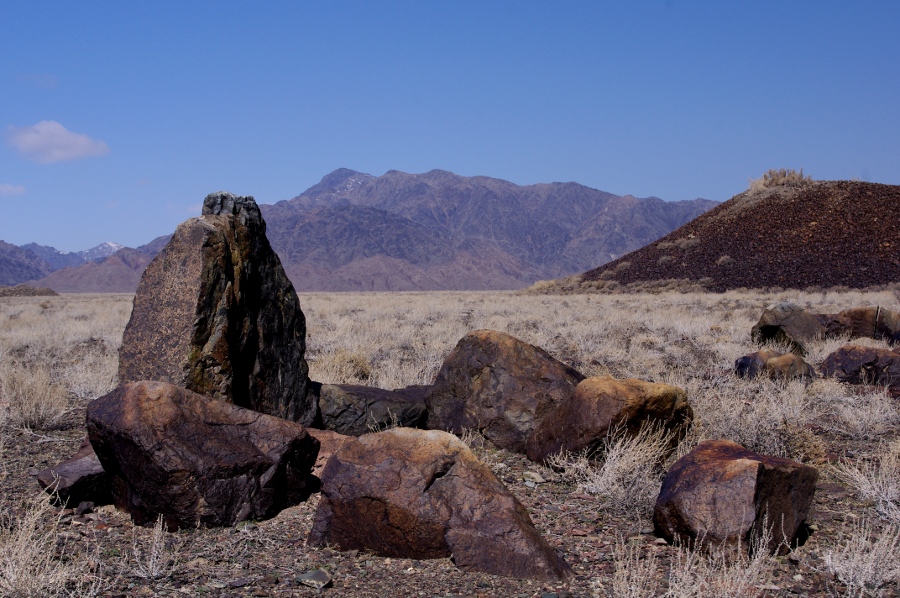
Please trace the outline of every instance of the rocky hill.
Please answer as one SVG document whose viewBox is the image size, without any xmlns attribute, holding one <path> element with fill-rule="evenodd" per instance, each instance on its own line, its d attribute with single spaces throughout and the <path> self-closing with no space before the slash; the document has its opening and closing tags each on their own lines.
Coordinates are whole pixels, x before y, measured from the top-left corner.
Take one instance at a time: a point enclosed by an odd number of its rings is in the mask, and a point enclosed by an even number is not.
<svg viewBox="0 0 900 598">
<path fill-rule="evenodd" d="M 703 199 L 679 202 L 618 196 L 573 183 L 556 183 L 522 186 L 490 177 L 465 177 L 438 170 L 418 175 L 390 171 L 380 178 L 342 168 L 323 178 L 321 182 L 293 199 L 261 207 L 268 226 L 268 236 L 298 290 L 408 290 L 520 288 L 536 280 L 562 276 L 617 257 L 654 240 L 717 204 Z"/>
<path fill-rule="evenodd" d="M 612 282 L 624 285 L 661 284 L 667 281 L 690 281 L 714 292 L 743 287 L 751 288 L 864 287 L 900 282 L 900 186 L 848 181 L 820 181 L 793 187 L 782 186 L 742 193 L 647 246 L 579 276 L 581 286 L 610 287 Z"/>
</svg>

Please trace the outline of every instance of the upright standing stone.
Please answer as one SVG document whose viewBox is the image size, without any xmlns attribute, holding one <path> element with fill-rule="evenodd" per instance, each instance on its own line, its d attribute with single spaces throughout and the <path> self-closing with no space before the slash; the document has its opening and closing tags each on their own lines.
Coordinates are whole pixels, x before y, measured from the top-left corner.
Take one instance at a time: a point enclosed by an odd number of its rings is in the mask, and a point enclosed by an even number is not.
<svg viewBox="0 0 900 598">
<path fill-rule="evenodd" d="M 254 199 L 221 192 L 206 196 L 201 217 L 182 222 L 167 245 L 147 267 L 136 293 L 132 315 L 126 328 L 120 352 L 119 376 L 121 382 L 145 380 L 163 381 L 243 407 L 310 425 L 316 417 L 317 404 L 309 392 L 308 366 L 305 360 L 305 320 L 296 294 L 266 236 L 266 226 Z"/>
</svg>

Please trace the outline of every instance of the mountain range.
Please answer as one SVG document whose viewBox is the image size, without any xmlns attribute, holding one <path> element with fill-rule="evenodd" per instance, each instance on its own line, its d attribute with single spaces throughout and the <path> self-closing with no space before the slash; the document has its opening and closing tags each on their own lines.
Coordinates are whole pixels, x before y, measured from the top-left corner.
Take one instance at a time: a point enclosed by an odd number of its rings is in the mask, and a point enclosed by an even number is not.
<svg viewBox="0 0 900 598">
<path fill-rule="evenodd" d="M 574 183 L 553 183 L 522 186 L 486 176 L 465 177 L 437 169 L 421 175 L 390 171 L 380 177 L 340 168 L 294 198 L 261 207 L 270 241 L 298 291 L 515 289 L 539 280 L 570 275 L 607 262 L 655 240 L 719 204 L 703 199 L 669 202 L 653 197 L 619 196 Z M 74 264 L 74 258 L 46 247 L 0 245 L 0 285 L 29 281 L 62 292 L 129 292 L 135 289 L 145 266 L 169 239 L 164 235 L 137 249 L 121 248 L 103 259 Z M 9 268 L 13 249 L 18 249 L 19 269 Z"/>
</svg>

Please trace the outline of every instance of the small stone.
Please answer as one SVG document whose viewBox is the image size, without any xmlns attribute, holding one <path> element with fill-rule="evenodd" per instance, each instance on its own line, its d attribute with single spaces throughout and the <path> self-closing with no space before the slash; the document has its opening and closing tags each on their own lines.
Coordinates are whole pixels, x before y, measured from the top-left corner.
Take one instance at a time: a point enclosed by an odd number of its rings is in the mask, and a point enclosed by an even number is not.
<svg viewBox="0 0 900 598">
<path fill-rule="evenodd" d="M 228 582 L 228 587 L 235 588 L 239 588 L 247 586 L 250 582 L 245 579 L 241 578 Z"/>
<path fill-rule="evenodd" d="M 660 545 L 666 545 L 669 543 L 663 538 L 657 538 L 654 542 L 655 544 Z"/>
<path fill-rule="evenodd" d="M 530 481 L 536 484 L 541 484 L 547 482 L 539 473 L 532 471 L 525 471 L 523 474 L 523 478 L 526 482 Z"/>
<path fill-rule="evenodd" d="M 559 594 L 555 592 L 544 592 L 541 594 L 541 598 L 559 598 Z"/>
<path fill-rule="evenodd" d="M 652 535 L 654 530 L 652 529 L 654 528 L 647 527 L 640 530 L 640 534 L 645 535 Z"/>
<path fill-rule="evenodd" d="M 302 574 L 297 577 L 297 581 L 302 584 L 317 589 L 321 589 L 329 586 L 332 582 L 331 576 L 324 569 L 319 569 Z"/>
<path fill-rule="evenodd" d="M 75 511 L 76 516 L 80 516 L 93 513 L 95 506 L 94 502 L 88 501 L 82 501 L 78 506 Z"/>
<path fill-rule="evenodd" d="M 800 574 L 797 574 L 792 577 L 793 580 L 798 582 L 803 581 L 804 577 Z"/>
<path fill-rule="evenodd" d="M 535 488 L 536 486 L 535 482 L 528 480 L 530 481 L 525 481 L 525 486 L 529 488 Z"/>
<path fill-rule="evenodd" d="M 213 589 L 223 589 L 229 586 L 225 583 L 220 581 L 210 581 L 206 583 L 206 586 Z"/>
</svg>

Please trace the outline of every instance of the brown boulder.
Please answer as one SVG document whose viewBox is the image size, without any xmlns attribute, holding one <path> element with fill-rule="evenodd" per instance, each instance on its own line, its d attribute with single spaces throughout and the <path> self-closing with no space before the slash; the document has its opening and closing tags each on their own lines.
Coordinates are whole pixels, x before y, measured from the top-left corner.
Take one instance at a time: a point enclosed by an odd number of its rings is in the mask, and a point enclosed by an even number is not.
<svg viewBox="0 0 900 598">
<path fill-rule="evenodd" d="M 752 329 L 751 334 L 753 340 L 759 343 L 774 342 L 789 345 L 794 353 L 805 356 L 805 345 L 814 340 L 824 338 L 826 330 L 819 317 L 798 305 L 787 302 L 780 302 L 769 306 L 765 309 L 758 322 Z"/>
<path fill-rule="evenodd" d="M 312 393 L 317 394 L 322 428 L 346 435 L 356 436 L 398 425 L 404 427 L 423 427 L 427 416 L 427 409 L 423 398 L 428 388 L 419 386 L 393 391 L 364 386 L 339 384 L 333 385 L 312 383 Z"/>
<path fill-rule="evenodd" d="M 447 430 L 458 434 L 465 428 L 476 429 L 497 446 L 517 452 L 524 452 L 528 436 L 539 421 L 573 393 L 576 385 L 585 378 L 582 374 L 556 360 L 542 349 L 523 342 L 505 333 L 480 329 L 462 338 L 444 362 L 429 393 L 425 399 L 428 409 L 427 428 Z"/>
<path fill-rule="evenodd" d="M 242 520 L 270 518 L 280 510 L 305 498 L 309 490 L 310 474 L 319 446 L 302 425 L 242 408 L 161 382 L 137 382 L 124 385 L 87 405 L 86 423 L 90 440 L 104 469 L 124 481 L 124 495 L 115 500 L 130 512 L 135 522 L 142 525 L 152 523 L 162 513 L 169 530 L 187 527 L 232 525 Z"/>
<path fill-rule="evenodd" d="M 826 329 L 826 336 L 830 338 L 846 337 L 851 338 L 872 338 L 880 340 L 886 340 L 892 344 L 900 343 L 900 313 L 877 306 L 869 306 L 846 309 L 836 314 L 823 314 L 821 319 Z"/>
<path fill-rule="evenodd" d="M 765 365 L 768 360 L 773 358 L 782 356 L 783 354 L 773 349 L 762 349 L 762 350 L 751 353 L 740 358 L 735 361 L 734 371 L 741 378 L 753 379 L 765 372 Z"/>
<path fill-rule="evenodd" d="M 565 400 L 543 418 L 530 435 L 527 446 L 527 457 L 533 461 L 543 462 L 550 456 L 564 452 L 591 451 L 599 447 L 611 431 L 621 427 L 627 434 L 637 434 L 644 424 L 658 424 L 678 437 L 692 420 L 693 414 L 684 390 L 667 384 L 653 383 L 635 379 L 616 380 L 610 377 L 590 377 L 579 383 L 572 396 Z"/>
<path fill-rule="evenodd" d="M 322 474 L 322 496 L 307 543 L 313 546 L 333 545 L 342 550 L 372 551 L 376 555 L 418 559 L 452 557 L 457 567 L 463 570 L 542 580 L 565 578 L 571 570 L 535 529 L 526 510 L 483 463 L 457 438 L 444 432 L 397 428 L 350 439 L 329 460 Z"/>
<path fill-rule="evenodd" d="M 205 197 L 203 215 L 180 224 L 169 242 L 146 268 L 135 296 L 133 311 L 120 348 L 119 377 L 121 381 L 160 380 L 261 412 L 310 424 L 316 416 L 316 404 L 308 394 L 308 369 L 305 359 L 305 321 L 296 293 L 265 235 L 265 224 L 253 197 L 239 197 L 222 192 Z"/>
<path fill-rule="evenodd" d="M 73 456 L 57 465 L 40 471 L 36 477 L 41 488 L 54 495 L 59 502 L 73 506 L 87 500 L 97 505 L 111 504 L 113 498 L 111 490 L 112 480 L 102 467 L 89 441 L 86 437 L 79 449 Z"/>
<path fill-rule="evenodd" d="M 328 430 L 323 430 L 312 428 L 307 428 L 307 432 L 314 438 L 319 441 L 320 447 L 312 471 L 312 475 L 320 478 L 323 469 L 329 458 L 347 442 L 352 437 Z"/>
<path fill-rule="evenodd" d="M 871 384 L 887 386 L 893 394 L 900 393 L 900 351 L 855 345 L 847 345 L 830 354 L 822 363 L 821 370 L 824 376 L 837 378 L 839 381 L 854 384 Z"/>
<path fill-rule="evenodd" d="M 769 527 L 772 537 L 768 547 L 771 552 L 780 551 L 792 543 L 800 526 L 806 519 L 812 504 L 818 472 L 815 468 L 790 460 L 756 454 L 731 441 L 702 441 L 692 452 L 678 460 L 667 473 L 655 506 L 653 519 L 656 533 L 670 542 L 679 541 L 687 545 L 700 544 L 705 547 L 750 548 L 751 536 L 760 537 L 764 524 Z"/>
<path fill-rule="evenodd" d="M 785 381 L 800 380 L 808 382 L 814 380 L 817 376 L 815 369 L 800 357 L 791 353 L 784 355 L 773 357 L 766 361 L 765 366 L 765 374 L 770 378 L 781 381 Z"/>
</svg>

